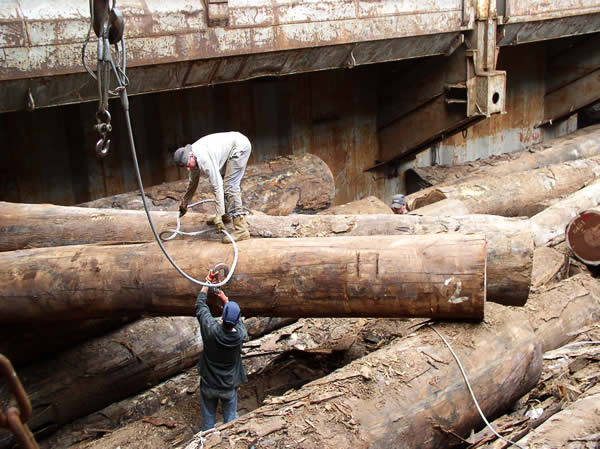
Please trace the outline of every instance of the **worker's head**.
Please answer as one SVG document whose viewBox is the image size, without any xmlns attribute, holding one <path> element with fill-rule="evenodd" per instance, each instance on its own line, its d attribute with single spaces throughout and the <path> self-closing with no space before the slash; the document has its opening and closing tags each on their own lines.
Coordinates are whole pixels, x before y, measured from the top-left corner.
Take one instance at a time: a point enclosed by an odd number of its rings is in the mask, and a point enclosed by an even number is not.
<svg viewBox="0 0 600 449">
<path fill-rule="evenodd" d="M 180 167 L 191 168 L 195 167 L 195 158 L 192 152 L 192 146 L 188 144 L 187 146 L 181 147 L 175 151 L 174 156 L 174 161 L 176 165 Z"/>
<path fill-rule="evenodd" d="M 230 329 L 234 327 L 238 322 L 241 315 L 241 311 L 239 305 L 233 301 L 229 301 L 225 304 L 222 315 L 222 320 L 224 327 Z"/>
<path fill-rule="evenodd" d="M 407 212 L 407 207 L 406 198 L 405 196 L 401 194 L 397 194 L 392 197 L 392 201 L 391 206 L 392 209 L 395 214 L 403 214 Z"/>
</svg>

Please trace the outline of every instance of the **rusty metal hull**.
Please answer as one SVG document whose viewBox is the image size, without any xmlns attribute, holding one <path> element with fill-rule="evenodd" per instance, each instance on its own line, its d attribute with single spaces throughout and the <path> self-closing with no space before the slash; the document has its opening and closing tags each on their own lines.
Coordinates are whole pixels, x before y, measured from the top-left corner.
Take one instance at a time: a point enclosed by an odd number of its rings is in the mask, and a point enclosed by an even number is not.
<svg viewBox="0 0 600 449">
<path fill-rule="evenodd" d="M 130 95 L 245 80 L 258 77 L 284 75 L 452 53 L 458 35 L 474 31 L 477 18 L 498 17 L 498 43 L 502 46 L 600 31 L 600 0 L 538 0 L 497 2 L 498 7 L 488 0 L 469 2 L 462 0 L 424 1 L 362 0 L 329 0 L 300 2 L 259 0 L 240 2 L 204 2 L 183 0 L 176 2 L 132 0 L 116 5 L 121 7 L 126 21 L 125 34 L 131 81 Z M 81 63 L 81 50 L 89 28 L 90 16 L 87 2 L 68 0 L 41 2 L 30 0 L 4 0 L 0 6 L 0 113 L 26 109 L 29 90 L 36 108 L 95 100 L 96 91 Z M 87 60 L 91 67 L 95 66 L 95 37 L 92 33 Z"/>
</svg>

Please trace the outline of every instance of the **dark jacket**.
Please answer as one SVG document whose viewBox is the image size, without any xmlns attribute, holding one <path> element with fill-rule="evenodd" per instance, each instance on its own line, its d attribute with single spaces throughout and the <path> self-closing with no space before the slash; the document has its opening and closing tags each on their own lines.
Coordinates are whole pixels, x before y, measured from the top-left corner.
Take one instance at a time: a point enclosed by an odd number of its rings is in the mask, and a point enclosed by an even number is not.
<svg viewBox="0 0 600 449">
<path fill-rule="evenodd" d="M 197 297 L 196 308 L 196 316 L 200 324 L 201 334 L 203 342 L 203 352 L 198 365 L 198 370 L 202 380 L 203 389 L 224 390 L 231 390 L 236 388 L 242 383 L 248 381 L 242 361 L 241 354 L 242 345 L 248 335 L 242 320 L 238 322 L 232 331 L 227 331 L 211 314 L 206 301 L 207 294 L 201 291 Z"/>
</svg>

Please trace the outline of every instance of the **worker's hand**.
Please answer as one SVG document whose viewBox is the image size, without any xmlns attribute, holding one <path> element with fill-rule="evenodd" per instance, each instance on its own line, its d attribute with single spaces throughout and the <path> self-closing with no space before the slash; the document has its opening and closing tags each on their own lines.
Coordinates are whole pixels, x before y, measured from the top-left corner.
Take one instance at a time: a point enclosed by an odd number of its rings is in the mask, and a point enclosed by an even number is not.
<svg viewBox="0 0 600 449">
<path fill-rule="evenodd" d="M 214 223 L 217 229 L 217 232 L 220 233 L 225 229 L 225 227 L 221 216 L 220 215 L 216 215 L 214 219 Z"/>
<path fill-rule="evenodd" d="M 181 203 L 179 207 L 179 217 L 183 217 L 187 212 L 188 208 L 186 203 Z"/>
<path fill-rule="evenodd" d="M 209 270 L 206 280 L 209 283 L 214 283 L 218 276 L 218 271 L 213 272 L 212 270 Z"/>
<path fill-rule="evenodd" d="M 219 289 L 217 293 L 217 295 L 221 301 L 225 304 L 228 302 L 228 298 L 224 293 L 223 291 Z"/>
</svg>

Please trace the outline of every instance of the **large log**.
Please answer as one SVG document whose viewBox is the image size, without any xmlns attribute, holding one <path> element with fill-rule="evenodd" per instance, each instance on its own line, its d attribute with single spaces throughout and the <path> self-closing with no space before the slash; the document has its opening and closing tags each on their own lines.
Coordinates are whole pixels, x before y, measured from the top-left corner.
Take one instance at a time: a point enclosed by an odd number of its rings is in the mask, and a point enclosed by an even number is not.
<svg viewBox="0 0 600 449">
<path fill-rule="evenodd" d="M 239 243 L 239 256 L 233 277 L 225 289 L 229 297 L 239 302 L 246 316 L 308 317 L 313 316 L 432 317 L 482 319 L 485 296 L 486 241 L 484 235 L 441 235 L 310 238 L 306 239 L 251 239 Z M 0 283 L 4 286 L 0 293 L 0 321 L 5 322 L 21 322 L 54 319 L 66 320 L 143 313 L 152 314 L 193 315 L 193 303 L 198 287 L 179 274 L 169 263 L 155 243 L 133 245 L 92 245 L 45 248 L 0 253 Z M 203 279 L 208 269 L 220 262 L 232 263 L 233 249 L 218 242 L 172 241 L 166 246 L 171 256 L 185 272 L 197 279 Z"/>
<path fill-rule="evenodd" d="M 458 201 L 472 214 L 489 214 L 507 216 L 533 216 L 546 208 L 548 201 L 574 192 L 584 187 L 592 180 L 600 177 L 600 155 L 593 158 L 575 160 L 539 169 L 497 177 L 491 177 L 453 185 L 436 188 L 430 193 L 429 198 L 422 198 L 423 207 L 412 209 L 410 213 L 422 215 L 439 215 L 441 207 L 445 207 L 443 215 L 451 215 L 456 208 L 455 204 L 444 205 L 452 200 Z"/>
<path fill-rule="evenodd" d="M 306 448 L 339 447 L 406 448 L 439 448 L 457 442 L 453 434 L 466 436 L 481 420 L 456 363 L 445 344 L 431 329 L 425 327 L 410 336 L 357 360 L 327 376 L 283 396 L 271 399 L 267 404 L 225 426 L 227 437 L 218 431 L 187 445 L 188 449 L 219 447 L 227 446 L 229 440 L 234 448 L 251 448 L 269 444 L 276 448 L 285 444 Z M 518 314 L 502 306 L 489 304 L 487 323 L 478 325 L 441 323 L 434 326 L 449 342 L 460 359 L 485 416 L 492 417 L 502 412 L 536 384 L 542 365 L 541 352 L 529 323 Z"/>
<path fill-rule="evenodd" d="M 194 364 L 203 348 L 197 320 L 190 317 L 161 317 L 132 323 L 104 337 L 88 341 L 41 365 L 33 365 L 18 371 L 19 375 L 33 406 L 33 413 L 27 424 L 39 436 L 73 420 L 157 383 Z M 0 447 L 6 447 L 12 439 L 9 431 L 2 429 L 0 433 Z M 9 397 L 7 391 L 3 391 L 0 400 L 3 411 Z M 156 343 L 159 336 L 160 344 Z"/>
<path fill-rule="evenodd" d="M 445 233 L 485 233 L 488 244 L 487 275 L 487 300 L 510 305 L 523 305 L 528 298 L 533 254 L 533 242 L 528 220 L 484 215 L 445 217 L 388 214 L 380 215 L 294 215 L 283 217 L 259 215 L 248 216 L 249 229 L 252 237 L 274 237 L 279 238 L 349 236 L 432 234 Z M 46 205 L 19 204 L 0 202 L 0 249 L 4 251 L 35 247 L 59 246 L 85 243 L 151 241 L 153 237 L 144 212 L 95 209 Z M 182 220 L 182 231 L 208 231 L 212 228 L 205 224 L 206 216 L 199 214 L 188 214 Z M 176 227 L 176 212 L 152 212 L 152 219 L 159 232 Z M 218 239 L 217 235 L 212 231 L 194 239 Z"/>
<path fill-rule="evenodd" d="M 581 129 L 569 134 L 531 147 L 522 151 L 497 155 L 487 158 L 450 166 L 440 165 L 414 168 L 407 170 L 406 175 L 407 188 L 411 194 L 406 197 L 410 208 L 422 207 L 418 199 L 432 190 L 431 186 L 440 187 L 457 183 L 461 183 L 478 178 L 503 176 L 509 174 L 536 169 L 576 159 L 588 158 L 598 155 L 600 151 L 600 124 Z M 420 186 L 418 193 L 414 190 L 414 186 Z"/>
<path fill-rule="evenodd" d="M 559 235 L 564 234 L 566 227 L 571 219 L 581 211 L 594 208 L 600 206 L 600 181 L 596 180 L 594 183 L 572 194 L 566 198 L 552 205 L 530 218 L 535 244 L 537 246 L 543 246 Z"/>
<path fill-rule="evenodd" d="M 330 206 L 335 190 L 333 175 L 327 165 L 317 156 L 310 154 L 296 156 L 288 156 L 256 163 L 247 167 L 241 186 L 244 207 L 273 215 L 287 215 L 291 213 L 314 213 Z M 144 188 L 149 210 L 176 210 L 186 190 L 188 182 L 187 178 L 182 180 Z M 99 199 L 81 204 L 80 206 L 98 208 L 143 209 L 143 204 L 139 190 L 136 191 Z M 214 198 L 208 179 L 201 177 L 198 188 L 191 202 Z M 214 203 L 205 203 L 191 209 L 194 212 L 215 213 Z"/>
</svg>

